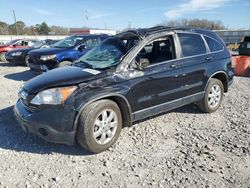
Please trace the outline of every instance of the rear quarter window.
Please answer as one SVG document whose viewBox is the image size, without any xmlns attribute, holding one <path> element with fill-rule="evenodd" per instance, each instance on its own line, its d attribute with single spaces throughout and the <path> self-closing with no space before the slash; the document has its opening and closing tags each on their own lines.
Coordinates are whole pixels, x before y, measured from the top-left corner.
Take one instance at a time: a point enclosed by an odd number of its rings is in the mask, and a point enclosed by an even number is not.
<svg viewBox="0 0 250 188">
<path fill-rule="evenodd" d="M 196 34 L 192 34 L 180 33 L 178 35 L 182 51 L 182 55 L 183 57 L 187 57 L 197 55 L 205 54 L 207 52 L 205 44 L 203 39 L 202 39 L 201 35 Z"/>
<path fill-rule="evenodd" d="M 213 52 L 223 50 L 224 47 L 218 42 L 215 40 L 209 37 L 204 36 L 204 37 L 211 52 Z"/>
</svg>

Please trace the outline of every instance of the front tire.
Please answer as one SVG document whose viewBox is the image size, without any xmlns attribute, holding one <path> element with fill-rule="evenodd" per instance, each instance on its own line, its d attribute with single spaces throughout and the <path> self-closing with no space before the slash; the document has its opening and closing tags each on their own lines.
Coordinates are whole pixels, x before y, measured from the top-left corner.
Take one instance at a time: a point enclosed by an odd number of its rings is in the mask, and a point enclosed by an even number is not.
<svg viewBox="0 0 250 188">
<path fill-rule="evenodd" d="M 25 64 L 24 65 L 28 67 L 29 67 L 29 55 L 26 55 L 24 59 Z"/>
<path fill-rule="evenodd" d="M 92 103 L 85 108 L 81 114 L 79 119 L 77 131 L 76 138 L 80 146 L 94 153 L 99 153 L 106 150 L 114 144 L 118 138 L 120 134 L 122 126 L 122 118 L 120 110 L 117 104 L 110 100 L 101 100 Z"/>
<path fill-rule="evenodd" d="M 209 113 L 215 112 L 220 106 L 222 102 L 224 94 L 224 87 L 221 81 L 217 79 L 212 78 L 209 82 L 205 92 L 205 95 L 201 101 L 197 104 L 200 109 L 204 112 Z"/>
</svg>

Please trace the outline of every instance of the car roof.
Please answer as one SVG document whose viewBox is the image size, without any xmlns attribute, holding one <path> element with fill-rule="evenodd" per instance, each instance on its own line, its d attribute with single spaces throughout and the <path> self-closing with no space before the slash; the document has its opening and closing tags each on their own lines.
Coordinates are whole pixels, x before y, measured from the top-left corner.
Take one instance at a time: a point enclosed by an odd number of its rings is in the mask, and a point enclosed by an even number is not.
<svg viewBox="0 0 250 188">
<path fill-rule="evenodd" d="M 125 31 L 128 32 L 132 32 L 136 33 L 141 36 L 144 37 L 153 34 L 166 31 L 173 32 L 181 31 L 186 32 L 200 33 L 201 34 L 213 33 L 213 31 L 206 29 L 195 28 L 189 27 L 175 27 L 159 26 L 155 26 L 157 27 L 146 28 L 142 28 L 131 30 Z"/>
<path fill-rule="evenodd" d="M 207 29 L 196 28 L 188 27 L 175 27 L 159 26 L 155 26 L 157 27 L 146 28 L 142 28 L 131 30 L 125 31 L 124 33 L 128 32 L 129 33 L 133 33 L 140 37 L 141 38 L 147 37 L 147 36 L 163 32 L 188 32 L 200 34 L 206 35 L 219 41 L 223 44 L 224 44 L 224 42 L 216 33 L 211 30 Z"/>
<path fill-rule="evenodd" d="M 84 37 L 85 38 L 90 37 L 103 36 L 109 36 L 106 34 L 78 34 L 74 35 L 69 35 L 71 36 L 80 37 Z"/>
</svg>

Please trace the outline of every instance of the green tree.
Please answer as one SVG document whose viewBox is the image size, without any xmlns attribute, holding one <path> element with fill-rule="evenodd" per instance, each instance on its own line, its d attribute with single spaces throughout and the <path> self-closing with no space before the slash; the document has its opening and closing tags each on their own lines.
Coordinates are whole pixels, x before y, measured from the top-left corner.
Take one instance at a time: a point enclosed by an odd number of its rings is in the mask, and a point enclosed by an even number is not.
<svg viewBox="0 0 250 188">
<path fill-rule="evenodd" d="M 0 21 L 0 35 L 4 35 L 9 34 L 9 28 L 8 30 L 9 25 L 7 23 Z"/>
<path fill-rule="evenodd" d="M 43 35 L 48 35 L 50 31 L 50 27 L 48 26 L 46 22 L 42 22 L 40 26 L 39 24 L 39 33 Z"/>
<path fill-rule="evenodd" d="M 21 35 L 26 34 L 24 33 L 25 23 L 21 21 L 17 21 L 16 23 L 9 25 L 9 28 L 10 34 L 14 34 L 13 35 L 17 34 L 16 28 L 18 30 L 18 34 Z"/>
</svg>

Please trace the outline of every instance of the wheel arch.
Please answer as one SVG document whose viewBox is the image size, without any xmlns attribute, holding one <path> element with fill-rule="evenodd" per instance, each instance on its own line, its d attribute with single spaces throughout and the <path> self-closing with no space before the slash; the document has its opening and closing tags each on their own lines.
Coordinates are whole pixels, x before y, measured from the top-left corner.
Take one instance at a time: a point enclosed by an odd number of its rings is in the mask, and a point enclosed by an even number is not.
<svg viewBox="0 0 250 188">
<path fill-rule="evenodd" d="M 97 101 L 105 99 L 108 99 L 114 101 L 119 107 L 120 108 L 123 122 L 123 127 L 127 127 L 132 125 L 132 114 L 130 105 L 128 101 L 123 95 L 119 94 L 108 94 L 110 95 L 106 95 L 98 97 L 97 97 L 84 104 L 81 105 L 77 111 L 77 113 L 76 117 L 74 121 L 74 126 L 73 128 L 74 132 L 77 128 L 77 126 L 79 119 L 80 115 L 85 108 L 90 104 Z"/>
<path fill-rule="evenodd" d="M 213 78 L 217 79 L 221 81 L 224 87 L 224 92 L 227 92 L 228 90 L 228 84 L 229 80 L 228 82 L 228 77 L 226 73 L 227 72 L 222 71 L 218 71 L 216 72 L 215 72 L 209 77 L 206 87 L 207 88 L 208 83 L 211 78 Z"/>
<path fill-rule="evenodd" d="M 64 61 L 74 62 L 72 61 L 75 61 L 69 58 L 66 58 L 61 60 L 57 63 L 59 64 Z"/>
</svg>

